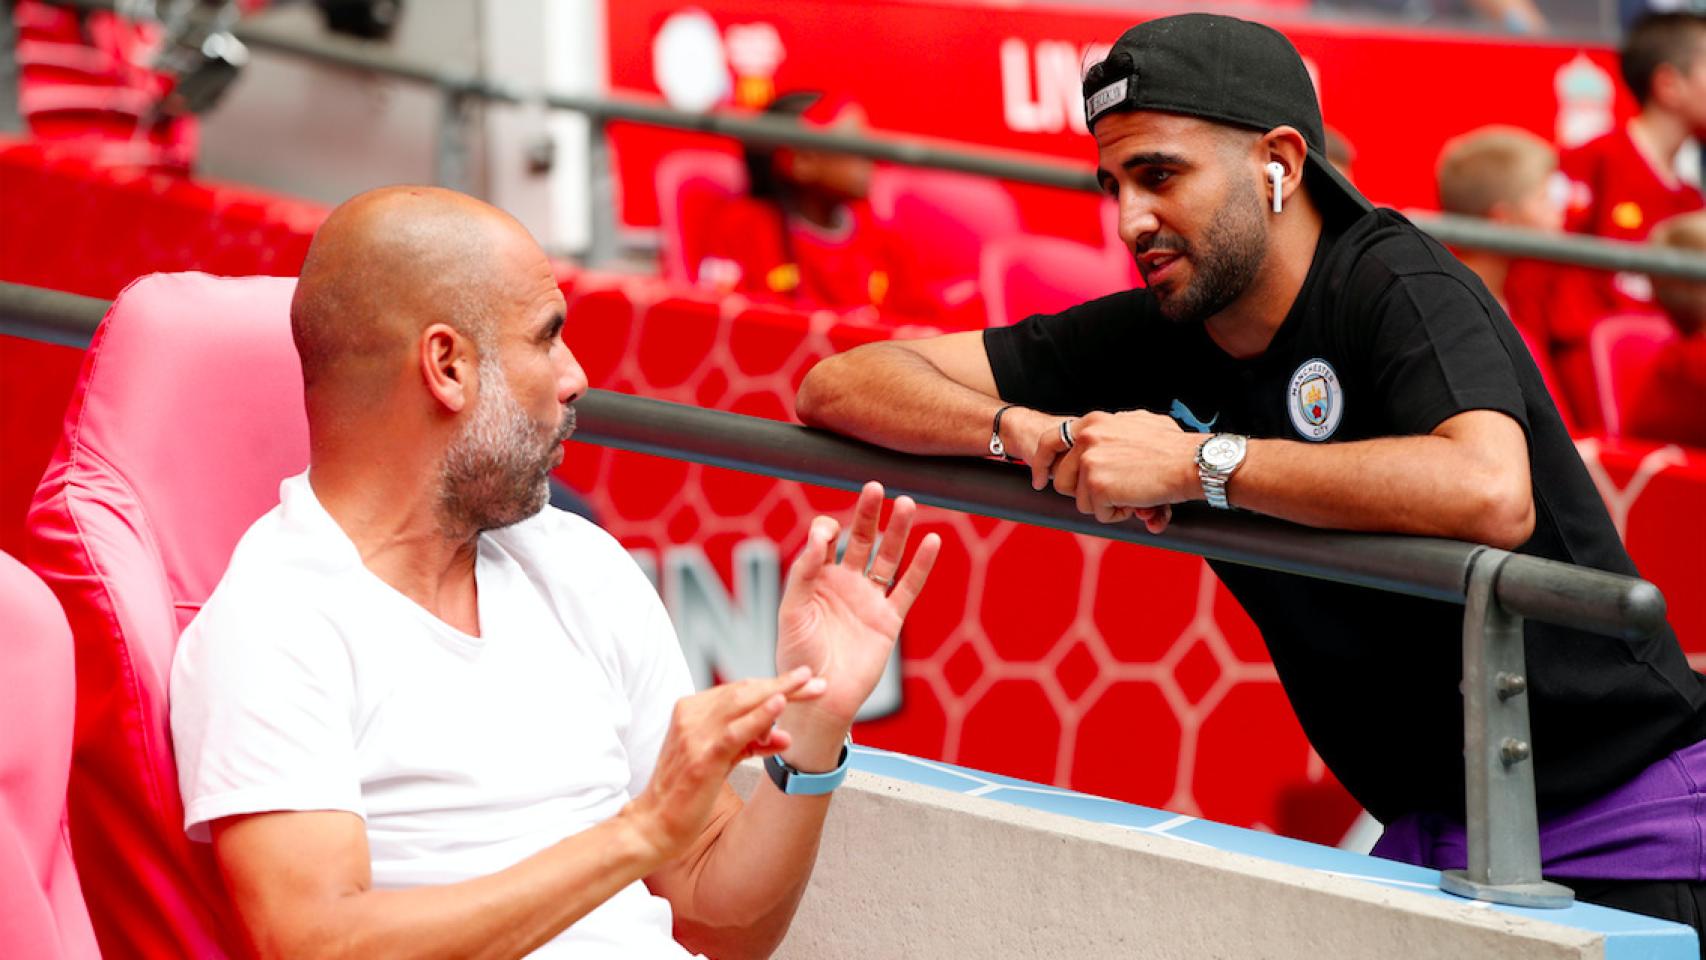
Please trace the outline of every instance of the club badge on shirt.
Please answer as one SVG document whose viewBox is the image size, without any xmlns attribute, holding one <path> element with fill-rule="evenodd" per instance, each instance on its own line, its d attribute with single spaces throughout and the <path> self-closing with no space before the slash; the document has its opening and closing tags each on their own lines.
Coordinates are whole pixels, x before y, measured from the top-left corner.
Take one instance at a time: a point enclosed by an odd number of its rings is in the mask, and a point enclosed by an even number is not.
<svg viewBox="0 0 1706 960">
<path fill-rule="evenodd" d="M 1339 424 L 1343 410 L 1343 391 L 1335 370 L 1326 360 L 1316 358 L 1307 361 L 1298 367 L 1291 378 L 1288 393 L 1288 411 L 1294 427 L 1300 436 L 1311 441 L 1323 441 L 1331 436 Z"/>
</svg>

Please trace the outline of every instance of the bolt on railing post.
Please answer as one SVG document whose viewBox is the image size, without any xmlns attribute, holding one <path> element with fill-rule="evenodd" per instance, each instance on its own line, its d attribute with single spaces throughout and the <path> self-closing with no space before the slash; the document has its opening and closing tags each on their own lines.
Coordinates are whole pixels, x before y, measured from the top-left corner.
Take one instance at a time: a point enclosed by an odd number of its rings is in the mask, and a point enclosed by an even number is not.
<svg viewBox="0 0 1706 960">
<path fill-rule="evenodd" d="M 1463 897 L 1526 907 L 1563 908 L 1574 902 L 1571 889 L 1542 879 L 1526 678 L 1522 618 L 1501 608 L 1495 592 L 1498 575 L 1510 552 L 1487 548 L 1470 558 L 1463 637 L 1464 752 L 1466 776 L 1467 869 L 1442 872 L 1440 889 Z"/>
<path fill-rule="evenodd" d="M 434 181 L 438 186 L 467 193 L 471 186 L 469 179 L 468 109 L 470 98 L 469 92 L 455 85 L 440 86 L 441 99 L 434 158 Z"/>
<path fill-rule="evenodd" d="M 618 256 L 615 179 L 611 161 L 607 122 L 601 114 L 590 112 L 587 116 L 588 158 L 589 247 L 587 253 L 587 265 L 594 266 L 609 264 Z"/>
</svg>

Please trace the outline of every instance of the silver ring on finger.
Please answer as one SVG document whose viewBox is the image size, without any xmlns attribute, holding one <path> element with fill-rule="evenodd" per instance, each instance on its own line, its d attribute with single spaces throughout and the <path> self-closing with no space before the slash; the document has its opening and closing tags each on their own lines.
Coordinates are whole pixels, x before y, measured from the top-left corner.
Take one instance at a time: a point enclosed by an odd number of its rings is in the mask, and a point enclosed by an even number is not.
<svg viewBox="0 0 1706 960">
<path fill-rule="evenodd" d="M 1075 441 L 1071 431 L 1071 420 L 1061 420 L 1059 428 L 1061 438 L 1067 449 L 1072 449 L 1075 445 Z"/>
<path fill-rule="evenodd" d="M 872 581 L 878 584 L 886 591 L 892 589 L 896 579 L 892 576 L 886 578 L 878 576 L 875 572 L 869 572 L 865 575 Z"/>
</svg>

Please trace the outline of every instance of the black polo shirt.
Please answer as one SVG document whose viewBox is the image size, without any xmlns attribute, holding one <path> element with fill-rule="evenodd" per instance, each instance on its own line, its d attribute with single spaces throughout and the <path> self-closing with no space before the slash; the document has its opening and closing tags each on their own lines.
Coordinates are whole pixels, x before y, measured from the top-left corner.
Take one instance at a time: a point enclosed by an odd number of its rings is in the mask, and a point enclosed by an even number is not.
<svg viewBox="0 0 1706 960">
<path fill-rule="evenodd" d="M 1062 414 L 1143 409 L 1171 415 L 1186 428 L 1320 444 L 1429 433 L 1453 414 L 1480 409 L 1501 411 L 1522 424 L 1528 439 L 1536 520 L 1534 534 L 1519 552 L 1631 575 L 1637 574 L 1518 333 L 1479 280 L 1436 242 L 1390 210 L 1376 210 L 1324 234 L 1297 300 L 1264 354 L 1240 361 L 1219 350 L 1200 323 L 1170 323 L 1144 289 L 1125 292 L 983 334 L 1002 400 Z M 1215 571 L 1261 629 L 1282 684 L 1309 738 L 1337 778 L 1383 823 L 1409 812 L 1463 813 L 1461 606 L 1214 561 Z M 1706 684 L 1691 670 L 1670 628 L 1650 641 L 1627 641 L 1530 621 L 1525 628 L 1537 786 L 1542 812 L 1567 808 L 1603 793 L 1678 748 L 1706 737 Z"/>
</svg>

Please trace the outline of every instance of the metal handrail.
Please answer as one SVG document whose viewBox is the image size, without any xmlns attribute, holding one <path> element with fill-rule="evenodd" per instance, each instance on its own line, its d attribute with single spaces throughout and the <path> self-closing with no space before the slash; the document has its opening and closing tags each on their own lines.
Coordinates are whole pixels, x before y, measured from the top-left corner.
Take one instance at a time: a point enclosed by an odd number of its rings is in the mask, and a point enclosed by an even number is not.
<svg viewBox="0 0 1706 960">
<path fill-rule="evenodd" d="M 745 143 L 836 151 L 902 165 L 939 169 L 1070 190 L 1099 191 L 1093 172 L 1081 166 L 1015 152 L 969 148 L 953 141 L 828 130 L 804 126 L 789 118 L 737 113 L 698 113 L 673 109 L 657 101 L 630 96 L 586 96 L 515 87 L 397 57 L 372 44 L 336 36 L 309 42 L 248 22 L 236 24 L 232 32 L 251 48 L 282 54 L 336 68 L 385 76 L 438 88 L 446 98 L 436 170 L 460 171 L 465 147 L 454 132 L 462 117 L 461 106 L 471 98 L 513 104 L 534 103 L 587 116 L 595 143 L 591 165 L 596 216 L 591 259 L 602 262 L 614 256 L 614 210 L 602 125 L 614 121 L 729 137 Z M 1447 245 L 1594 268 L 1706 281 L 1706 256 L 1647 244 L 1578 235 L 1558 235 L 1501 226 L 1476 218 L 1419 211 L 1409 214 L 1417 225 Z M 102 10 L 115 10 L 115 0 L 55 0 L 63 5 Z"/>
<path fill-rule="evenodd" d="M 577 403 L 577 437 L 585 442 L 852 491 L 871 479 L 881 479 L 893 494 L 905 493 L 928 505 L 1128 542 L 1434 600 L 1464 602 L 1472 562 L 1490 548 L 1457 540 L 1315 529 L 1260 516 L 1180 507 L 1164 534 L 1149 534 L 1139 521 L 1108 525 L 1079 513 L 1069 500 L 1030 489 L 1027 473 L 1008 465 L 975 459 L 908 455 L 797 425 L 596 389 Z M 1508 554 L 1493 594 L 1503 609 L 1521 616 L 1628 638 L 1649 637 L 1665 625 L 1666 601 L 1649 581 L 1520 554 Z M 12 283 L 0 283 L 0 329 L 12 335 L 75 346 L 86 345 L 109 305 L 107 301 Z"/>
<path fill-rule="evenodd" d="M 1151 545 L 1214 559 L 1432 599 L 1465 603 L 1463 658 L 1466 801 L 1469 870 L 1442 873 L 1440 888 L 1462 896 L 1533 907 L 1561 907 L 1573 902 L 1570 890 L 1542 878 L 1522 644 L 1524 617 L 1632 638 L 1651 636 L 1665 624 L 1665 601 L 1657 587 L 1643 580 L 1453 540 L 1319 530 L 1262 517 L 1180 508 L 1165 533 L 1153 536 L 1135 522 L 1105 525 L 1081 515 L 1066 499 L 1031 490 L 1025 476 L 1008 465 L 978 460 L 905 455 L 804 427 L 595 389 L 579 403 L 580 438 L 597 444 L 847 490 L 875 479 L 926 504 L 1079 533 Z M 88 344 L 107 307 L 104 301 L 0 282 L 0 332 L 70 345 Z"/>
<path fill-rule="evenodd" d="M 1563 907 L 1574 901 L 1570 890 L 1542 878 L 1523 648 L 1523 617 L 1633 638 L 1650 636 L 1665 624 L 1665 599 L 1648 581 L 1453 540 L 1318 530 L 1258 516 L 1179 508 L 1165 533 L 1150 535 L 1138 522 L 1104 525 L 1080 514 L 1066 499 L 1031 490 L 1024 473 L 988 460 L 909 456 L 804 427 L 595 389 L 578 403 L 579 436 L 584 442 L 844 489 L 856 489 L 872 478 L 927 504 L 1014 521 L 1143 544 L 1215 559 L 1425 598 L 1464 603 L 1463 677 L 1468 870 L 1442 873 L 1440 888 L 1461 896 L 1533 907 Z M 74 346 L 87 344 L 109 305 L 103 300 L 0 282 L 0 332 Z"/>
<path fill-rule="evenodd" d="M 1461 603 L 1465 600 L 1470 566 L 1488 547 L 1445 539 L 1316 529 L 1250 514 L 1229 514 L 1186 505 L 1177 508 L 1165 533 L 1151 535 L 1138 520 L 1109 525 L 1082 514 L 1067 499 L 1033 490 L 1025 470 L 990 461 L 903 454 L 806 427 L 595 389 L 578 404 L 577 437 L 595 444 L 853 491 L 874 477 L 895 494 L 905 493 L 923 503 L 959 511 L 1172 550 L 1220 560 L 1419 597 Z M 1647 581 L 1519 554 L 1510 554 L 1498 580 L 1496 595 L 1502 607 L 1521 616 L 1633 638 L 1652 635 L 1665 623 L 1665 600 L 1657 588 Z"/>
<path fill-rule="evenodd" d="M 1550 233 L 1500 225 L 1481 218 L 1427 211 L 1408 210 L 1404 213 L 1416 226 L 1449 246 L 1604 270 L 1643 273 L 1651 276 L 1706 281 L 1706 253 L 1645 243 L 1566 233 Z"/>
</svg>

